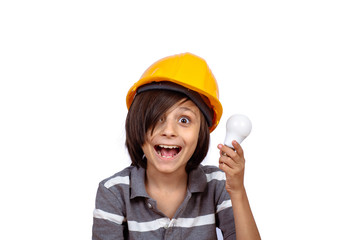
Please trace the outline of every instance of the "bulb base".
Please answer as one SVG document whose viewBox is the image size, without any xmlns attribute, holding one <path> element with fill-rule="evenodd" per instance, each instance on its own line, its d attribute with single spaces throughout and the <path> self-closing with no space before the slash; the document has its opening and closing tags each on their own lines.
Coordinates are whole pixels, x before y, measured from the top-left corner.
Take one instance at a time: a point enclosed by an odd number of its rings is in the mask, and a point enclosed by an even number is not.
<svg viewBox="0 0 360 240">
<path fill-rule="evenodd" d="M 224 146 L 225 145 L 229 147 L 233 148 L 232 142 L 234 139 L 237 143 L 241 144 L 246 137 L 245 135 L 245 137 L 241 136 L 234 136 L 234 134 L 228 133 L 224 142 Z"/>
</svg>

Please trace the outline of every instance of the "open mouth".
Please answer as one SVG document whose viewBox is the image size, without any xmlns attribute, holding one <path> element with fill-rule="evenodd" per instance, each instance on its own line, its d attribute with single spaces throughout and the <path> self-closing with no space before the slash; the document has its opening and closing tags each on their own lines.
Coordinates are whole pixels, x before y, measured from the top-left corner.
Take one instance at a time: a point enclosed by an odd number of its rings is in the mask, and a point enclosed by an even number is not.
<svg viewBox="0 0 360 240">
<path fill-rule="evenodd" d="M 157 153 L 159 155 L 164 158 L 172 158 L 176 156 L 181 150 L 181 147 L 177 146 L 163 145 L 155 145 L 155 150 Z"/>
</svg>

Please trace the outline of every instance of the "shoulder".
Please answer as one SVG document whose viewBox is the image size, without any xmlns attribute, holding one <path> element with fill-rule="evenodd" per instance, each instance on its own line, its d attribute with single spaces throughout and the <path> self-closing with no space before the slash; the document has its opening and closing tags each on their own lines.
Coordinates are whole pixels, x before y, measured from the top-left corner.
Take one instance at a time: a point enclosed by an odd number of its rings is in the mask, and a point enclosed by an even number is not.
<svg viewBox="0 0 360 240">
<path fill-rule="evenodd" d="M 210 182 L 214 180 L 220 181 L 224 181 L 226 180 L 225 173 L 219 168 L 215 166 L 207 165 L 202 165 L 198 166 L 200 167 L 206 176 L 207 180 L 207 182 Z"/>
<path fill-rule="evenodd" d="M 216 166 L 210 165 L 202 165 L 198 166 L 206 173 L 209 173 L 218 171 L 222 172 L 222 170 Z"/>
<path fill-rule="evenodd" d="M 120 204 L 120 206 L 126 205 L 130 198 L 131 193 L 130 181 L 132 173 L 137 168 L 133 166 L 130 166 L 126 168 L 101 181 L 98 186 L 96 197 L 97 206 L 99 206 L 106 202 L 111 202 L 110 205 L 115 203 Z"/>
<path fill-rule="evenodd" d="M 226 178 L 225 174 L 222 170 L 215 166 L 204 165 L 200 165 L 199 167 L 191 172 L 189 178 L 189 186 L 190 190 L 194 192 L 198 191 L 201 192 L 205 191 L 207 188 L 206 192 L 210 194 L 216 192 L 220 191 L 220 192 L 224 189 L 225 189 Z"/>
<path fill-rule="evenodd" d="M 218 202 L 220 198 L 228 199 L 227 192 L 225 187 L 226 181 L 226 176 L 224 172 L 219 168 L 215 166 L 201 166 L 202 169 L 205 174 L 207 183 L 207 186 L 208 192 L 214 194 L 215 200 L 216 198 Z"/>
<path fill-rule="evenodd" d="M 111 176 L 107 178 L 106 178 L 99 183 L 99 189 L 103 189 L 103 191 L 107 192 L 111 193 L 110 192 L 118 197 L 127 197 L 129 194 L 131 173 L 134 167 L 135 166 L 129 166 L 121 171 L 116 173 Z"/>
<path fill-rule="evenodd" d="M 129 183 L 129 179 L 131 172 L 131 170 L 135 167 L 133 166 L 129 166 L 121 171 L 116 173 L 111 176 L 107 178 L 106 178 L 100 182 L 100 185 L 104 185 L 107 188 L 109 188 L 113 186 L 114 185 L 124 183 L 122 184 L 127 184 Z"/>
</svg>

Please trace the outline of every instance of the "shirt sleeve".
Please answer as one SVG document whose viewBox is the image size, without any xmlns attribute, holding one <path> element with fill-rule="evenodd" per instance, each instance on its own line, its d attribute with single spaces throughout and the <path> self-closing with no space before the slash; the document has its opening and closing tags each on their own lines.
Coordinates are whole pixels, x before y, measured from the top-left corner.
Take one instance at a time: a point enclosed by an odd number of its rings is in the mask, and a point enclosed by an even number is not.
<svg viewBox="0 0 360 240">
<path fill-rule="evenodd" d="M 96 200 L 96 204 L 95 209 L 93 215 L 93 219 L 92 240 L 102 240 L 123 239 L 127 239 L 127 227 L 123 202 L 120 197 L 116 195 L 102 184 L 100 183 L 97 191 Z"/>
<path fill-rule="evenodd" d="M 236 238 L 235 224 L 234 219 L 232 206 L 230 197 L 225 187 L 225 181 L 220 181 L 217 187 L 217 191 L 218 195 L 217 197 L 216 218 L 216 222 L 217 226 L 221 231 L 223 235 L 224 240 L 235 240 Z"/>
</svg>

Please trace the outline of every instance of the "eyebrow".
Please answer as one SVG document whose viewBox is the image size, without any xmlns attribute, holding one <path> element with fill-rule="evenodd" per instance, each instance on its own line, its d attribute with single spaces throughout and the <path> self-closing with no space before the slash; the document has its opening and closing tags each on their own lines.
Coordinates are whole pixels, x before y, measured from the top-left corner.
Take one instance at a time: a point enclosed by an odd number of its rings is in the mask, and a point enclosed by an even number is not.
<svg viewBox="0 0 360 240">
<path fill-rule="evenodd" d="M 194 112 L 191 108 L 187 107 L 180 107 L 178 108 L 184 111 L 189 111 L 193 113 L 195 115 L 196 115 L 195 110 Z"/>
</svg>

